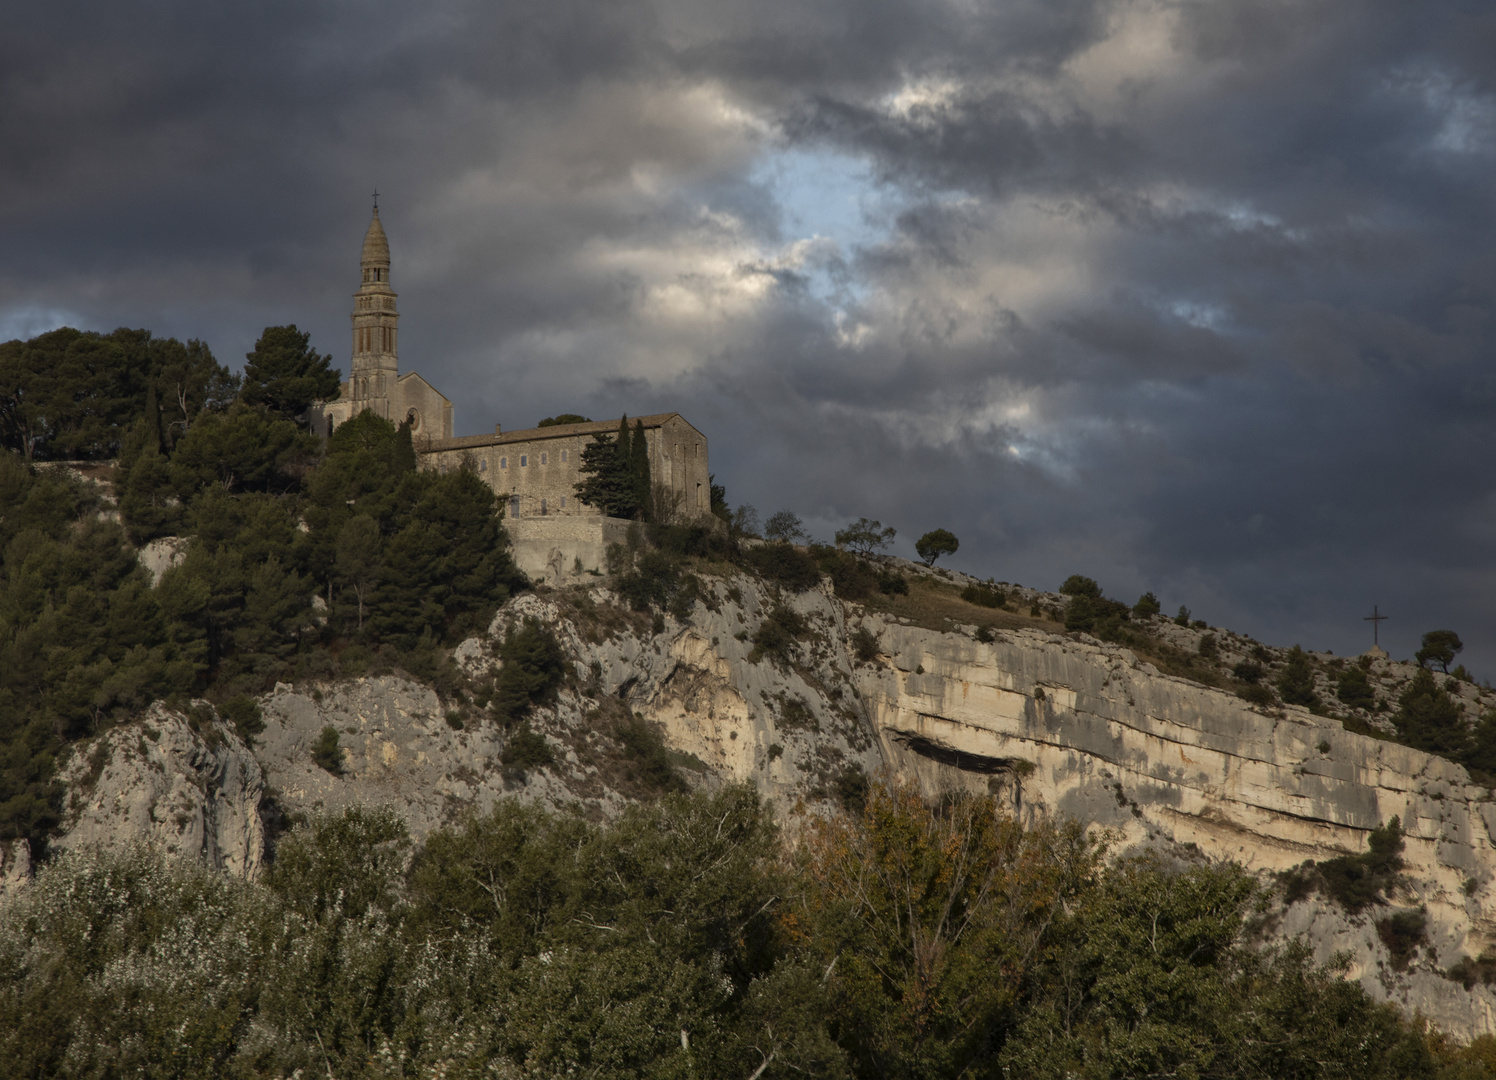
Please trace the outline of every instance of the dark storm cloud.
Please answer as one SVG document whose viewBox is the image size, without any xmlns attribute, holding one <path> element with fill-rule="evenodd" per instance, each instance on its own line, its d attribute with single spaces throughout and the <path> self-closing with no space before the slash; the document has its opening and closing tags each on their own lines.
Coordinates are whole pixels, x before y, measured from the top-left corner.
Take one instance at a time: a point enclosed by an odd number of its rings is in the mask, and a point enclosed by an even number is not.
<svg viewBox="0 0 1496 1080">
<path fill-rule="evenodd" d="M 607 415 L 680 408 L 711 435 L 713 465 L 735 499 L 798 510 L 822 534 L 863 513 L 896 524 L 904 543 L 937 524 L 960 534 L 962 566 L 1045 586 L 1079 570 L 1124 596 L 1145 590 L 1276 641 L 1359 649 L 1362 607 L 1392 609 L 1394 649 L 1410 654 L 1421 630 L 1448 624 L 1463 632 L 1482 675 L 1495 663 L 1496 544 L 1496 229 L 1496 15 L 1487 4 L 1380 0 L 917 3 L 912 0 L 581 0 L 528 4 L 437 4 L 31 5 L 0 33 L 0 327 L 32 333 L 59 319 L 205 338 L 233 362 L 265 324 L 296 321 L 341 359 L 368 190 L 381 186 L 402 308 L 402 360 L 456 397 L 461 429 L 524 425 L 558 410 Z"/>
</svg>

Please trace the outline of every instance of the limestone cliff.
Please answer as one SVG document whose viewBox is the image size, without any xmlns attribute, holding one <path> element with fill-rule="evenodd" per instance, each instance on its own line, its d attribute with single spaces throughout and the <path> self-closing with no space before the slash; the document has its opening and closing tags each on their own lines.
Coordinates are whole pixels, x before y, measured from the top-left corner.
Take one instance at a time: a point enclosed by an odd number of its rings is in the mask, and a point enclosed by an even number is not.
<svg viewBox="0 0 1496 1080">
<path fill-rule="evenodd" d="M 626 612 L 602 586 L 527 593 L 501 609 L 488 636 L 462 643 L 457 660 L 477 680 L 493 671 L 493 640 L 528 616 L 555 629 L 576 673 L 554 703 L 531 718 L 554 752 L 554 765 L 520 770 L 501 763 L 506 735 L 479 709 L 394 676 L 277 689 L 262 700 L 266 727 L 248 748 L 221 725 L 202 731 L 158 708 L 141 723 L 114 730 L 68 765 L 73 815 L 63 846 L 145 835 L 238 874 L 256 874 L 265 855 L 263 817 L 377 802 L 397 807 L 417 836 L 501 797 L 532 799 L 607 816 L 640 792 L 609 726 L 630 711 L 656 723 L 692 784 L 749 781 L 780 807 L 828 801 L 880 769 L 915 779 L 930 793 L 957 788 L 989 794 L 1025 817 L 1066 814 L 1109 831 L 1116 852 L 1142 845 L 1163 846 L 1186 858 L 1232 859 L 1263 874 L 1366 849 L 1369 832 L 1398 815 L 1406 829 L 1406 879 L 1394 902 L 1428 911 L 1428 941 L 1401 971 L 1374 928 L 1378 909 L 1351 917 L 1314 895 L 1270 912 L 1273 934 L 1305 937 L 1322 960 L 1348 952 L 1350 977 L 1464 1037 L 1496 1030 L 1496 996 L 1481 986 L 1469 991 L 1438 972 L 1496 942 L 1496 803 L 1456 765 L 1403 746 L 1347 732 L 1339 722 L 1294 707 L 1261 711 L 1225 691 L 1163 673 L 1124 648 L 1036 627 L 1004 629 L 975 640 L 976 625 L 920 626 L 837 600 L 826 587 L 794 596 L 743 575 L 704 578 L 688 618 Z M 752 637 L 779 606 L 799 617 L 799 639 L 776 655 L 754 647 Z M 337 775 L 312 763 L 311 745 L 329 724 L 338 732 L 343 766 Z"/>
</svg>

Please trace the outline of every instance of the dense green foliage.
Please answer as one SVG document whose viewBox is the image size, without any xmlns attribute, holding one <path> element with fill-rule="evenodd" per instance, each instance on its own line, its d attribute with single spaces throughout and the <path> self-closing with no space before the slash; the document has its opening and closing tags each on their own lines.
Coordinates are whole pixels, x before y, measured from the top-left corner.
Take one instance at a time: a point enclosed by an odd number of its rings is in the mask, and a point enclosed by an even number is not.
<svg viewBox="0 0 1496 1080">
<path fill-rule="evenodd" d="M 934 562 L 941 556 L 955 553 L 959 548 L 959 539 L 947 529 L 937 529 L 926 533 L 916 541 L 915 548 L 917 553 L 926 566 L 933 566 Z"/>
<path fill-rule="evenodd" d="M 148 430 L 155 441 L 169 446 L 205 411 L 220 411 L 239 391 L 238 379 L 216 362 L 203 342 L 153 338 L 146 330 L 119 329 L 107 335 L 64 328 L 28 340 L 0 343 L 0 445 L 29 460 L 106 459 L 119 454 L 126 436 L 138 422 Z"/>
<path fill-rule="evenodd" d="M 359 810 L 314 819 L 283 836 L 266 882 L 251 885 L 143 851 L 63 854 L 44 867 L 31 887 L 0 902 L 0 1053 L 10 1077 L 337 1077 L 342 1080 L 407 1077 L 830 1078 L 877 1080 L 1031 1077 L 1455 1078 L 1485 1076 L 1486 1047 L 1458 1051 L 1294 950 L 1262 952 L 1249 943 L 1257 887 L 1233 866 L 1170 867 L 1150 858 L 1109 865 L 1076 827 L 1023 829 L 984 799 L 952 797 L 930 807 L 910 791 L 846 778 L 848 813 L 806 821 L 792 852 L 750 788 L 665 797 L 604 826 L 510 802 L 431 835 L 417 851 L 392 814 Z"/>
<path fill-rule="evenodd" d="M 308 406 L 314 401 L 334 399 L 340 394 L 340 372 L 330 366 L 331 357 L 311 349 L 309 333 L 301 332 L 293 325 L 267 328 L 246 358 L 242 398 L 246 404 L 263 408 L 299 422 Z"/>
<path fill-rule="evenodd" d="M 1463 649 L 1464 645 L 1458 634 L 1451 630 L 1434 630 L 1423 635 L 1420 648 L 1415 654 L 1415 660 L 1421 666 L 1437 662 L 1446 674 L 1450 671 L 1448 666 Z"/>
<path fill-rule="evenodd" d="M 309 393 L 329 386 L 326 363 L 294 328 L 266 328 L 243 393 L 199 342 L 185 346 L 135 330 L 93 336 L 70 330 L 0 346 L 0 362 L 11 399 L 0 403 L 8 448 L 0 452 L 0 839 L 26 837 L 38 854 L 59 815 L 55 763 L 71 743 L 135 714 L 154 700 L 208 696 L 248 735 L 259 721 L 243 703 L 281 678 L 339 673 L 339 657 L 350 644 L 393 665 L 419 667 L 426 652 L 484 627 L 498 604 L 523 583 L 508 555 L 492 491 L 471 472 L 418 472 L 409 433 L 367 413 L 343 425 L 324 446 L 287 415 Z M 131 545 L 163 536 L 181 537 L 182 559 L 153 585 Z M 118 468 L 100 471 L 101 486 L 86 485 L 70 472 L 25 461 L 59 456 L 100 457 L 119 453 Z M 109 521 L 101 500 L 112 488 L 121 521 Z"/>
<path fill-rule="evenodd" d="M 601 433 L 594 436 L 593 441 L 582 449 L 579 471 L 583 478 L 574 486 L 578 500 L 612 517 L 649 520 L 652 516 L 652 487 L 646 434 L 639 420 L 631 433 L 625 416 L 620 419 L 619 429 L 613 438 Z"/>
<path fill-rule="evenodd" d="M 1123 602 L 1104 597 L 1099 584 L 1093 579 L 1080 575 L 1071 575 L 1061 584 L 1059 592 L 1071 598 L 1065 609 L 1064 625 L 1067 631 L 1089 633 L 1107 640 L 1117 640 L 1122 637 L 1122 625 L 1131 619 L 1134 610 Z"/>
<path fill-rule="evenodd" d="M 1279 693 L 1286 704 L 1300 705 L 1317 712 L 1320 707 L 1320 700 L 1315 688 L 1314 671 L 1309 657 L 1297 643 L 1289 653 L 1276 685 Z"/>
</svg>

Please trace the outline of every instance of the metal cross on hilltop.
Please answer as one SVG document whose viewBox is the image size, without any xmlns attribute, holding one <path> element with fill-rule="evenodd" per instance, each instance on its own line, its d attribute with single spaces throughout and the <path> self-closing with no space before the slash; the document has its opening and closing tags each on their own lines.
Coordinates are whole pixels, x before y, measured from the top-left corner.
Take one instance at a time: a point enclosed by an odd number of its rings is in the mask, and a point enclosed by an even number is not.
<svg viewBox="0 0 1496 1080">
<path fill-rule="evenodd" d="M 1370 621 L 1373 623 L 1374 639 L 1374 647 L 1379 647 L 1378 635 L 1379 623 L 1388 619 L 1390 617 L 1379 614 L 1377 605 L 1374 604 L 1373 616 L 1363 617 L 1363 621 Z"/>
</svg>

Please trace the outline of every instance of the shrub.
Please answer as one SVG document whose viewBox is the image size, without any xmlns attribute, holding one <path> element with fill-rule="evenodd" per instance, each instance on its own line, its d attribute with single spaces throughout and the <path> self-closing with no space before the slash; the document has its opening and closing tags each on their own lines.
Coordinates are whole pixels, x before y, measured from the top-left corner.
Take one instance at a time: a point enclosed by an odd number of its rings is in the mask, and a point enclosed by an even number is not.
<svg viewBox="0 0 1496 1080">
<path fill-rule="evenodd" d="M 656 549 L 650 549 L 641 553 L 634 561 L 633 568 L 615 575 L 614 587 L 634 611 L 645 611 L 652 607 L 664 606 L 674 594 L 679 582 L 679 564 L 669 553 Z"/>
<path fill-rule="evenodd" d="M 1174 620 L 1175 624 L 1179 626 L 1189 626 L 1191 621 L 1191 612 L 1186 606 L 1181 605 Z"/>
<path fill-rule="evenodd" d="M 1059 590 L 1062 594 L 1074 597 L 1101 598 L 1102 591 L 1098 583 L 1093 579 L 1080 575 L 1071 575 L 1062 584 Z"/>
<path fill-rule="evenodd" d="M 218 705 L 218 712 L 221 717 L 233 726 L 246 745 L 252 745 L 253 737 L 263 731 L 265 727 L 260 707 L 255 700 L 247 695 L 236 695 Z"/>
<path fill-rule="evenodd" d="M 1375 921 L 1378 936 L 1389 951 L 1395 970 L 1406 971 L 1418 946 L 1426 941 L 1427 915 L 1422 909 L 1399 910 L 1385 918 Z"/>
<path fill-rule="evenodd" d="M 767 657 L 781 663 L 787 663 L 793 654 L 797 639 L 808 631 L 808 625 L 801 615 L 780 604 L 772 610 L 751 638 L 754 647 L 749 656 L 749 662 L 756 663 Z"/>
<path fill-rule="evenodd" d="M 996 633 L 994 628 L 989 625 L 984 625 L 977 628 L 974 634 L 975 641 L 986 644 L 993 643 L 996 639 Z"/>
<path fill-rule="evenodd" d="M 886 595 L 907 595 L 909 590 L 907 581 L 903 575 L 891 570 L 884 570 L 878 577 L 879 590 Z"/>
<path fill-rule="evenodd" d="M 1277 681 L 1277 687 L 1285 703 L 1304 706 L 1317 711 L 1320 705 L 1320 700 L 1316 692 L 1313 668 L 1308 656 L 1299 645 L 1295 645 L 1289 654 L 1285 668 Z"/>
<path fill-rule="evenodd" d="M 1488 986 L 1496 984 L 1496 952 L 1488 946 L 1477 959 L 1465 955 L 1444 973 L 1446 978 L 1462 983 L 1468 991 L 1478 984 Z"/>
<path fill-rule="evenodd" d="M 1233 668 L 1233 676 L 1243 682 L 1250 684 L 1256 684 L 1262 679 L 1264 672 L 1262 666 L 1255 661 L 1245 660 L 1236 664 Z"/>
<path fill-rule="evenodd" d="M 961 593 L 961 599 L 969 603 L 979 606 L 996 609 L 1004 607 L 1007 601 L 1007 597 L 1003 590 L 985 584 L 968 584 Z"/>
<path fill-rule="evenodd" d="M 860 627 L 851 634 L 850 641 L 854 654 L 860 662 L 869 662 L 877 657 L 879 650 L 879 642 L 877 636 L 864 627 Z"/>
<path fill-rule="evenodd" d="M 1385 826 L 1372 831 L 1368 838 L 1368 850 L 1362 854 L 1342 856 L 1319 864 L 1318 875 L 1328 894 L 1350 914 L 1356 914 L 1371 905 L 1384 903 L 1381 896 L 1397 883 L 1403 864 L 1400 856 L 1404 846 L 1403 835 L 1399 817 L 1395 817 Z"/>
<path fill-rule="evenodd" d="M 492 709 L 506 725 L 521 719 L 533 705 L 550 700 L 565 674 L 564 656 L 559 643 L 551 631 L 541 626 L 536 618 L 525 618 L 523 625 L 509 632 L 498 649 L 503 665 L 495 681 Z"/>
<path fill-rule="evenodd" d="M 1133 606 L 1133 612 L 1135 616 L 1146 619 L 1159 614 L 1161 610 L 1160 602 L 1152 592 L 1145 592 Z"/>
<path fill-rule="evenodd" d="M 1349 666 L 1341 673 L 1337 681 L 1336 693 L 1341 702 L 1350 707 L 1369 708 L 1374 704 L 1375 694 L 1364 669 L 1359 666 Z"/>
<path fill-rule="evenodd" d="M 864 770 L 859 765 L 850 765 L 843 768 L 836 778 L 834 784 L 835 799 L 845 812 L 852 814 L 861 814 L 865 808 L 870 788 L 870 782 Z"/>
<path fill-rule="evenodd" d="M 637 766 L 637 778 L 647 787 L 658 792 L 684 792 L 688 787 L 673 765 L 669 752 L 658 729 L 640 716 L 632 714 L 616 723 L 613 733 L 621 748 L 625 757 Z"/>
<path fill-rule="evenodd" d="M 500 755 L 501 762 L 510 768 L 520 770 L 548 766 L 554 763 L 554 755 L 548 742 L 543 736 L 536 732 L 525 722 L 509 736 Z"/>
<path fill-rule="evenodd" d="M 1067 631 L 1093 633 L 1101 637 L 1113 637 L 1120 629 L 1120 624 L 1130 618 L 1130 610 L 1125 604 L 1098 596 L 1094 597 L 1083 594 L 1076 594 L 1065 609 L 1064 624 Z"/>
<path fill-rule="evenodd" d="M 1460 761 L 1467 753 L 1471 744 L 1471 733 L 1465 724 L 1458 705 L 1446 690 L 1438 686 L 1431 672 L 1421 667 L 1399 698 L 1397 711 L 1392 718 L 1400 738 L 1413 747 Z"/>
<path fill-rule="evenodd" d="M 805 592 L 819 584 L 820 572 L 815 560 L 811 556 L 785 541 L 771 541 L 748 549 L 744 552 L 743 561 L 765 579 L 784 586 L 796 592 Z"/>
<path fill-rule="evenodd" d="M 864 561 L 849 553 L 830 547 L 815 548 L 820 570 L 830 577 L 836 596 L 844 600 L 856 601 L 864 599 L 872 593 L 878 584 L 878 576 Z"/>
<path fill-rule="evenodd" d="M 1250 704 L 1266 708 L 1273 708 L 1277 703 L 1277 696 L 1271 687 L 1257 683 L 1250 683 L 1237 689 L 1237 696 Z"/>
<path fill-rule="evenodd" d="M 1206 634 L 1201 637 L 1197 647 L 1197 652 L 1202 660 L 1211 661 L 1218 659 L 1220 653 L 1218 640 L 1214 634 Z"/>
<path fill-rule="evenodd" d="M 343 774 L 339 732 L 333 726 L 329 725 L 323 728 L 318 739 L 313 745 L 311 755 L 314 763 L 331 774 L 336 775 Z"/>
</svg>

